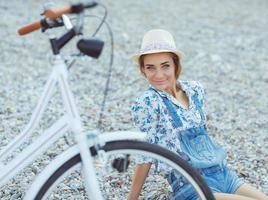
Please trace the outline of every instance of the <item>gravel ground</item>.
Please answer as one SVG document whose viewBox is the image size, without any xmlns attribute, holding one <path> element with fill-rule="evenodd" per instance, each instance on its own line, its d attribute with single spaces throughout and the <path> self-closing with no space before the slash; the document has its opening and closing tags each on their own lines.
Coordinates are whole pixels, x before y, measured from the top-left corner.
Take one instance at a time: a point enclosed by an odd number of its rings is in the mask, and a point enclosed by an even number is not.
<svg viewBox="0 0 268 200">
<path fill-rule="evenodd" d="M 130 61 L 129 56 L 138 51 L 142 35 L 151 28 L 163 28 L 169 30 L 174 35 L 178 47 L 184 51 L 186 56 L 182 63 L 183 67 L 182 80 L 198 80 L 205 86 L 208 123 L 208 128 L 212 136 L 228 153 L 228 162 L 246 181 L 268 194 L 268 98 L 268 11 L 268 0 L 250 0 L 223 1 L 203 0 L 198 1 L 190 0 L 172 0 L 168 1 L 160 0 L 119 0 L 115 1 L 107 0 L 103 2 L 109 9 L 108 20 L 113 30 L 115 42 L 115 58 L 109 94 L 104 116 L 101 124 L 106 131 L 133 129 L 129 108 L 133 100 L 145 89 L 147 84 L 138 71 L 136 66 Z M 0 150 L 4 148 L 23 128 L 27 122 L 42 90 L 43 85 L 50 71 L 51 67 L 47 61 L 50 55 L 49 46 L 45 37 L 39 32 L 20 38 L 16 33 L 17 28 L 38 18 L 42 8 L 42 0 L 17 1 L 13 0 L 1 0 L 0 5 L 0 10 L 2 18 L 0 22 L 0 122 Z M 102 93 L 105 83 L 109 60 L 109 39 L 107 31 L 104 27 L 97 36 L 106 42 L 106 47 L 99 60 L 93 60 L 86 58 L 78 62 L 70 71 L 70 84 L 81 113 L 83 122 L 87 129 L 95 128 L 102 99 Z M 45 165 L 59 153 L 68 147 L 68 143 L 62 137 L 53 147 L 28 168 L 18 175 L 6 186 L 0 190 L 0 199 L 18 199 L 22 198 L 26 189 L 36 173 L 40 172 Z M 58 114 L 52 113 L 60 108 L 59 95 L 56 93 L 38 129 L 34 134 L 34 138 L 42 129 L 49 126 L 62 112 Z M 92 34 L 98 24 L 97 20 L 88 18 L 85 28 L 86 36 Z M 73 53 L 74 41 L 65 48 L 64 53 Z M 104 9 L 98 8 L 91 13 L 102 15 Z M 56 5 L 66 4 L 67 1 L 59 0 Z"/>
</svg>

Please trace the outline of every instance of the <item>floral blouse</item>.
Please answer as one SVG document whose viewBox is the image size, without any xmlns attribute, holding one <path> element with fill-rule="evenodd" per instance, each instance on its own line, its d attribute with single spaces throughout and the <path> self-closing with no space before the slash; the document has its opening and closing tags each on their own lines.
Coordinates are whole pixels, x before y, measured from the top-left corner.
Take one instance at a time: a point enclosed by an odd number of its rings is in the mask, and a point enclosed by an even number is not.
<svg viewBox="0 0 268 200">
<path fill-rule="evenodd" d="M 174 152 L 181 152 L 180 141 L 178 135 L 186 130 L 190 128 L 200 127 L 206 125 L 206 118 L 204 113 L 202 117 L 203 112 L 199 112 L 200 106 L 196 106 L 196 101 L 193 101 L 197 94 L 198 99 L 201 104 L 202 111 L 204 111 L 203 100 L 204 90 L 202 86 L 199 82 L 191 81 L 178 81 L 177 85 L 178 84 L 186 94 L 189 100 L 189 107 L 185 108 L 178 100 L 168 93 L 163 91 L 158 90 L 152 86 L 141 95 L 134 103 L 131 109 L 132 111 L 132 116 L 136 127 L 142 132 L 146 132 L 147 134 L 145 140 L 150 143 L 160 145 Z M 180 116 L 181 120 L 180 126 L 174 126 L 172 118 L 167 107 L 163 101 L 161 97 L 166 97 L 174 106 L 178 116 Z M 147 163 L 152 161 L 144 158 L 138 162 L 141 163 Z"/>
<path fill-rule="evenodd" d="M 201 84 L 197 82 L 193 81 L 179 81 L 180 86 L 184 92 L 185 91 L 187 96 L 189 100 L 189 107 L 187 108 L 180 104 L 180 102 L 167 92 L 161 91 L 156 89 L 152 86 L 141 96 L 135 101 L 132 107 L 132 114 L 135 125 L 137 127 L 143 132 L 147 132 L 147 138 L 145 139 L 151 143 L 162 145 L 166 147 L 171 150 L 179 150 L 180 148 L 179 143 L 174 142 L 177 137 L 178 131 L 182 131 L 194 127 L 198 127 L 206 124 L 206 118 L 203 119 L 198 111 L 197 107 L 194 103 L 193 96 L 197 93 L 200 101 L 203 102 L 203 98 L 204 90 Z M 182 122 L 182 126 L 175 128 L 172 124 L 172 119 L 164 103 L 159 95 L 166 97 L 173 103 L 176 107 L 177 114 L 181 117 Z"/>
</svg>

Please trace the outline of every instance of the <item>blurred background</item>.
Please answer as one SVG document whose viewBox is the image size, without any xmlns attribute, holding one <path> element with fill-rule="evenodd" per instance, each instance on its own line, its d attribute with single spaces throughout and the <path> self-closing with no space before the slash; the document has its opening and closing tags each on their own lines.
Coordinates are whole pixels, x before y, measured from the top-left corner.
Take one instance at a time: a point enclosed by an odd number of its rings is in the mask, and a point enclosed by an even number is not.
<svg viewBox="0 0 268 200">
<path fill-rule="evenodd" d="M 108 8 L 108 16 L 107 21 L 113 30 L 114 38 L 114 63 L 110 85 L 101 126 L 105 130 L 125 130 L 134 129 L 131 119 L 130 108 L 132 102 L 149 86 L 140 73 L 137 66 L 131 62 L 130 56 L 139 51 L 141 40 L 145 32 L 153 28 L 161 28 L 170 31 L 176 40 L 177 47 L 183 51 L 186 55 L 182 62 L 183 69 L 180 79 L 185 80 L 195 80 L 200 82 L 204 85 L 206 94 L 205 99 L 208 122 L 208 128 L 211 135 L 228 153 L 228 164 L 240 174 L 249 183 L 268 193 L 268 69 L 268 0 L 242 0 L 230 1 L 202 0 L 198 1 L 190 0 L 103 0 L 99 1 Z M 40 19 L 40 14 L 43 10 L 44 0 L 30 0 L 26 1 L 2 0 L 0 4 L 0 108 L 0 149 L 7 145 L 22 129 L 28 121 L 40 95 L 44 84 L 51 70 L 51 56 L 50 47 L 46 36 L 39 31 L 22 37 L 17 34 L 17 29 L 26 24 Z M 98 60 L 84 58 L 76 62 L 70 70 L 70 84 L 79 108 L 86 129 L 92 129 L 96 127 L 103 98 L 103 93 L 109 68 L 110 50 L 110 41 L 108 30 L 103 26 L 96 36 L 105 41 L 105 48 Z M 39 160 L 23 172 L 5 188 L 0 191 L 0 199 L 17 199 L 23 197 L 23 192 L 37 172 L 60 152 L 67 148 L 73 142 L 62 139 Z M 43 128 L 50 126 L 56 118 L 62 114 L 60 96 L 56 91 L 43 120 L 33 138 L 37 136 Z M 84 37 L 89 38 L 95 31 L 100 21 L 95 18 L 89 17 L 85 19 Z M 63 50 L 62 54 L 77 53 L 75 39 Z M 89 14 L 103 16 L 104 10 L 100 7 L 86 12 Z M 59 6 L 79 1 L 56 0 L 55 5 Z M 59 29 L 54 34 L 61 35 L 65 29 Z M 27 180 L 19 181 L 24 178 L 26 173 Z"/>
</svg>

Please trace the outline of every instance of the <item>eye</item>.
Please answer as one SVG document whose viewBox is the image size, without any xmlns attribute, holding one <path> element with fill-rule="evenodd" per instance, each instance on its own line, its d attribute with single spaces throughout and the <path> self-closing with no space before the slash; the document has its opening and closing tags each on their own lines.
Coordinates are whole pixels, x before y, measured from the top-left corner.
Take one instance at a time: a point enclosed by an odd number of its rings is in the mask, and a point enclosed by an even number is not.
<svg viewBox="0 0 268 200">
<path fill-rule="evenodd" d="M 148 70 L 152 71 L 153 69 L 154 71 L 154 67 L 152 66 L 146 66 L 145 68 Z"/>
<path fill-rule="evenodd" d="M 170 67 L 170 65 L 166 64 L 167 65 L 163 65 L 162 68 L 166 69 Z"/>
</svg>

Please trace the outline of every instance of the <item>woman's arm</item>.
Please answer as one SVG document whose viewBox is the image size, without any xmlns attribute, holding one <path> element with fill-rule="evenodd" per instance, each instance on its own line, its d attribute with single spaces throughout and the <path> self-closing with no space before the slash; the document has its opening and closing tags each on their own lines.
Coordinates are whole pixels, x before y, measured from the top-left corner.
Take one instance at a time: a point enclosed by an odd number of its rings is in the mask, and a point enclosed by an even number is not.
<svg viewBox="0 0 268 200">
<path fill-rule="evenodd" d="M 148 163 L 144 164 L 138 164 L 135 170 L 134 177 L 133 175 L 131 189 L 128 198 L 128 200 L 137 200 L 140 194 L 142 187 L 150 169 L 151 165 L 151 163 Z"/>
</svg>

